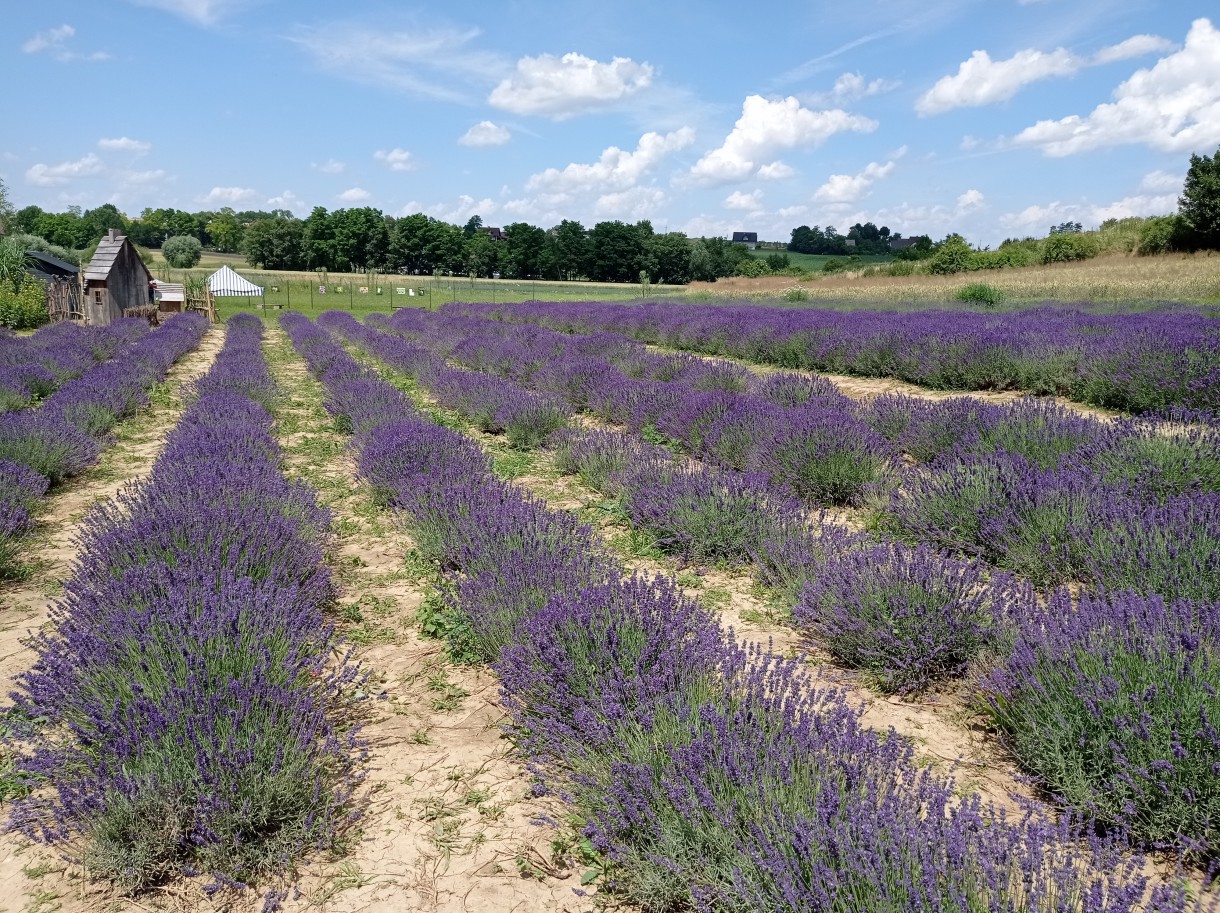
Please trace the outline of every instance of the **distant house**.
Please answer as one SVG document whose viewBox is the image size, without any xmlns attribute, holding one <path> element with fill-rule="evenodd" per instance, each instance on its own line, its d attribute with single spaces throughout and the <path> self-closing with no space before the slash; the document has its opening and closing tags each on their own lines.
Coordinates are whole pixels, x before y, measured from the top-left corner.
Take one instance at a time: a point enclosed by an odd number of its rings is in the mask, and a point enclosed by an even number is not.
<svg viewBox="0 0 1220 913">
<path fill-rule="evenodd" d="M 31 276 L 42 281 L 63 280 L 76 280 L 80 270 L 78 266 L 64 261 L 44 252 L 31 250 L 27 252 L 27 261 L 26 272 Z"/>
<path fill-rule="evenodd" d="M 84 272 L 83 304 L 86 323 L 97 325 L 108 325 L 125 315 L 144 313 L 155 308 L 150 308 L 150 283 L 153 278 L 132 243 L 116 229 L 110 229 L 106 237 L 100 242 L 94 255 Z"/>
<path fill-rule="evenodd" d="M 758 237 L 756 232 L 734 232 L 730 243 L 741 244 L 752 250 L 757 248 L 758 242 Z"/>
<path fill-rule="evenodd" d="M 500 227 L 484 227 L 482 230 L 494 241 L 501 241 L 506 240 L 507 236 Z"/>
<path fill-rule="evenodd" d="M 889 240 L 889 247 L 891 251 L 895 251 L 909 248 L 914 246 L 918 239 L 916 238 L 899 238 Z"/>
<path fill-rule="evenodd" d="M 857 243 L 855 238 L 848 238 L 844 240 L 844 246 L 850 249 L 855 248 Z"/>
</svg>

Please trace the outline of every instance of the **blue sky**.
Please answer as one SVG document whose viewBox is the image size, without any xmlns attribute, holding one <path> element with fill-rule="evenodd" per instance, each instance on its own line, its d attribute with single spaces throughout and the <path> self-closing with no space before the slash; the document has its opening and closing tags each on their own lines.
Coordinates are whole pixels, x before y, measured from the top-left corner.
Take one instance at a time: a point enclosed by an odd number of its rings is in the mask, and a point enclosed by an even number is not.
<svg viewBox="0 0 1220 913">
<path fill-rule="evenodd" d="M 464 4 L 292 0 L 46 0 L 7 11 L 0 77 L 13 90 L 4 94 L 0 170 L 15 204 L 57 209 L 113 202 L 131 215 L 146 206 L 263 208 L 372 205 L 394 215 L 422 211 L 460 224 L 477 212 L 488 225 L 651 218 L 655 228 L 698 235 L 757 230 L 763 239 L 785 240 L 797 224 L 847 226 L 868 219 L 905 234 L 961 232 L 980 245 L 1046 230 L 1053 223 L 1172 212 L 1191 153 L 1212 154 L 1220 144 L 1220 17 L 1196 0 L 909 0 L 795 3 L 475 0 Z"/>
</svg>

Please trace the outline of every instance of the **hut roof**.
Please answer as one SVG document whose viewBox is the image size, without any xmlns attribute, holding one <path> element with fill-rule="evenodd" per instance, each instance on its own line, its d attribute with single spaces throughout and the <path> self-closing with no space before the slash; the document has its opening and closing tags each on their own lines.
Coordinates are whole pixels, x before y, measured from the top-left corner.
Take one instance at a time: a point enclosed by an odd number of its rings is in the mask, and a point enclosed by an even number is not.
<svg viewBox="0 0 1220 913">
<path fill-rule="evenodd" d="M 85 279 L 105 281 L 118 258 L 123 247 L 127 242 L 127 238 L 112 228 L 100 242 L 93 257 L 84 272 Z M 137 254 L 137 258 L 147 274 L 147 269 Z"/>
<path fill-rule="evenodd" d="M 44 280 L 75 275 L 79 273 L 79 267 L 55 257 L 43 251 L 29 250 L 27 254 L 28 262 L 27 271 L 36 278 Z"/>
<path fill-rule="evenodd" d="M 181 283 L 173 283 L 157 280 L 156 279 L 155 284 L 162 301 L 173 302 L 185 302 L 185 286 Z"/>
</svg>

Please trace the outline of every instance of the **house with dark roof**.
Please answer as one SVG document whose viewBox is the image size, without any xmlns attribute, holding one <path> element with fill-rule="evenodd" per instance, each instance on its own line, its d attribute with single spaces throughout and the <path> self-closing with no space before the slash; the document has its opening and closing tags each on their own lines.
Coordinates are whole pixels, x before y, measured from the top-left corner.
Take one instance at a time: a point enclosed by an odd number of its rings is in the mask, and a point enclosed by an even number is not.
<svg viewBox="0 0 1220 913">
<path fill-rule="evenodd" d="M 100 242 L 94 255 L 84 272 L 83 304 L 86 322 L 95 325 L 109 325 L 126 314 L 139 313 L 156 309 L 150 297 L 150 284 L 153 278 L 130 240 L 115 229 L 111 229 Z"/>
<path fill-rule="evenodd" d="M 55 257 L 43 251 L 29 250 L 27 254 L 26 272 L 32 277 L 45 282 L 63 279 L 75 281 L 80 271 L 79 267 Z"/>
<path fill-rule="evenodd" d="M 501 241 L 505 240 L 507 236 L 500 227 L 484 227 L 482 230 L 494 241 Z"/>
<path fill-rule="evenodd" d="M 909 248 L 917 244 L 918 238 L 913 237 L 911 238 L 890 239 L 889 244 L 890 251 L 895 251 Z"/>
<path fill-rule="evenodd" d="M 757 232 L 734 232 L 732 235 L 731 243 L 737 244 L 741 244 L 752 250 L 757 248 L 758 240 Z"/>
</svg>

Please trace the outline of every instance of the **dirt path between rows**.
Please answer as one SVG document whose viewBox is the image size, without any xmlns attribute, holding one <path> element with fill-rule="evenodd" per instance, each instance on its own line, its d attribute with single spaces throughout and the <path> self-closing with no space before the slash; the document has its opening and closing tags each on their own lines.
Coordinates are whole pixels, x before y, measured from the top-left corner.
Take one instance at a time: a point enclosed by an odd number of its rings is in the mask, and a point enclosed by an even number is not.
<svg viewBox="0 0 1220 913">
<path fill-rule="evenodd" d="M 442 643 L 420 637 L 413 618 L 430 585 L 430 572 L 419 560 L 411 538 L 387 510 L 374 504 L 368 487 L 357 482 L 347 436 L 336 431 L 322 405 L 323 387 L 309 375 L 281 329 L 269 329 L 266 351 L 285 400 L 277 411 L 277 426 L 289 473 L 311 484 L 333 514 L 334 538 L 328 558 L 342 587 L 338 616 L 345 635 L 358 646 L 359 661 L 373 673 L 371 692 L 382 692 L 370 703 L 364 733 L 370 744 L 369 803 L 350 852 L 339 860 L 310 862 L 299 882 L 299 896 L 284 902 L 285 911 L 320 909 L 342 913 L 433 911 L 440 913 L 494 913 L 591 910 L 590 902 L 575 895 L 582 872 L 571 863 L 555 859 L 551 842 L 563 835 L 541 820 L 563 817 L 559 803 L 529 797 L 531 780 L 500 731 L 505 715 L 498 701 L 498 680 L 485 669 L 457 666 L 447 660 Z"/>
<path fill-rule="evenodd" d="M 103 450 L 99 463 L 49 493 L 28 548 L 36 558 L 26 579 L 0 585 L 0 677 L 7 695 L 13 676 L 30 667 L 35 656 L 25 643 L 30 632 L 47 624 L 48 614 L 68 574 L 77 549 L 76 539 L 79 523 L 92 505 L 115 495 L 126 484 L 146 477 L 164 442 L 185 407 L 185 386 L 207 373 L 224 341 L 224 328 L 214 326 L 203 337 L 198 347 L 171 366 L 164 381 L 152 394 L 150 405 L 114 428 L 114 443 Z M 75 910 L 97 911 L 98 896 L 84 896 L 80 873 L 68 867 L 57 852 L 0 830 L 0 913 L 46 913 Z M 125 909 L 120 900 L 117 908 L 102 904 L 102 909 Z M 7 820 L 7 809 L 0 805 L 0 816 Z"/>
</svg>

